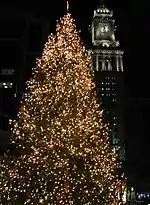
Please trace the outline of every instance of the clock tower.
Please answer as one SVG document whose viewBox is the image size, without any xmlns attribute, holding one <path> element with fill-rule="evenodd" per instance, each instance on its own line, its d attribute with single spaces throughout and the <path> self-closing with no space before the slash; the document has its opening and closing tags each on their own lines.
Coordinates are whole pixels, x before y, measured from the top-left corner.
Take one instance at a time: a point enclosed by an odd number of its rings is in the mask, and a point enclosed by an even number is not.
<svg viewBox="0 0 150 205">
<path fill-rule="evenodd" d="M 116 47 L 119 46 L 119 42 L 115 40 L 115 35 L 114 30 L 115 32 L 114 25 L 113 12 L 108 9 L 108 8 L 103 5 L 101 5 L 95 10 L 94 11 L 94 15 L 92 23 L 92 42 L 94 46 L 112 47 Z"/>
<path fill-rule="evenodd" d="M 92 46 L 89 52 L 92 58 L 92 68 L 95 73 L 95 78 L 97 90 L 97 94 L 100 100 L 101 105 L 103 110 L 105 122 L 109 124 L 110 132 L 110 141 L 112 145 L 112 149 L 118 153 L 118 167 L 122 169 L 122 165 L 125 158 L 124 139 L 124 113 L 123 76 L 123 52 L 120 48 L 119 41 L 116 40 L 115 35 L 115 22 L 113 16 L 113 11 L 109 10 L 103 3 L 94 10 L 94 14 L 92 22 L 91 30 L 92 34 Z"/>
</svg>

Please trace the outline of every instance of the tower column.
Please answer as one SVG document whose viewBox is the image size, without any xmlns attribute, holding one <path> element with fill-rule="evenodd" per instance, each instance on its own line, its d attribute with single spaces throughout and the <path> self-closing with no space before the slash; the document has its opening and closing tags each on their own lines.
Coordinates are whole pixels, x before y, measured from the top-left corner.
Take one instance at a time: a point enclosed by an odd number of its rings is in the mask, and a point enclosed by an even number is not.
<svg viewBox="0 0 150 205">
<path fill-rule="evenodd" d="M 120 71 L 123 72 L 123 63 L 122 56 L 120 56 Z"/>
<path fill-rule="evenodd" d="M 96 71 L 100 70 L 99 69 L 99 56 L 100 55 L 96 54 Z"/>
<path fill-rule="evenodd" d="M 103 58 L 102 63 L 102 71 L 105 71 L 105 60 Z"/>
<path fill-rule="evenodd" d="M 112 65 L 110 60 L 109 58 L 108 65 L 108 71 L 112 71 Z"/>
<path fill-rule="evenodd" d="M 118 72 L 119 70 L 119 58 L 117 54 L 116 59 L 116 68 Z"/>
</svg>

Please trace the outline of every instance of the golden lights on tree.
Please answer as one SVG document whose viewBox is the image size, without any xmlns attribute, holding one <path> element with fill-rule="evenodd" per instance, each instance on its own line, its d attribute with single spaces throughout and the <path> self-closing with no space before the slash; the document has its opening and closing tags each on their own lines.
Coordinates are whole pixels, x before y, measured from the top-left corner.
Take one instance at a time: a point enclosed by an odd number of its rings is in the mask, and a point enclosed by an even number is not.
<svg viewBox="0 0 150 205">
<path fill-rule="evenodd" d="M 10 157 L 7 155 L 1 160 L 0 171 L 0 179 L 1 204 L 45 204 L 56 205 L 61 204 L 67 205 L 71 204 L 86 205 L 98 204 L 107 205 L 116 205 L 120 203 L 117 200 L 115 185 L 116 175 L 116 157 L 109 147 L 108 130 L 107 126 L 103 124 L 102 115 L 99 104 L 97 103 L 95 85 L 92 81 L 93 73 L 89 71 L 90 63 L 90 58 L 81 42 L 75 27 L 74 21 L 68 12 L 56 26 L 56 35 L 50 35 L 46 44 L 41 58 L 37 60 L 36 68 L 33 71 L 33 76 L 27 83 L 27 87 L 25 95 L 22 100 L 20 109 L 18 113 L 18 119 L 12 123 L 12 136 L 11 143 L 16 145 L 18 152 L 18 157 Z"/>
</svg>

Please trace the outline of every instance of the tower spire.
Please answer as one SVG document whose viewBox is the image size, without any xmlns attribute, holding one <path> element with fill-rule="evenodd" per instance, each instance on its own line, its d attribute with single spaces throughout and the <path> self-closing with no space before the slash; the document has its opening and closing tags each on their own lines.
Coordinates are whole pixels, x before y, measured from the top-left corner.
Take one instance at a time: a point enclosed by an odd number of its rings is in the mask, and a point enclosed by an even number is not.
<svg viewBox="0 0 150 205">
<path fill-rule="evenodd" d="M 67 12 L 68 14 L 69 8 L 69 1 L 67 0 L 66 4 Z"/>
<path fill-rule="evenodd" d="M 101 1 L 97 1 L 99 2 L 99 6 L 104 6 L 106 1 L 104 0 L 99 0 Z"/>
</svg>

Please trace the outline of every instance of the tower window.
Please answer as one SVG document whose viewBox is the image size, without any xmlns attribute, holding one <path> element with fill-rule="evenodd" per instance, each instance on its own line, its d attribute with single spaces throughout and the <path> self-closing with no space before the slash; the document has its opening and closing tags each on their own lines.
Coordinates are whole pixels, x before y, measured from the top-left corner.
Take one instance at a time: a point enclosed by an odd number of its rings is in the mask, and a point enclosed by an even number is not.
<svg viewBox="0 0 150 205">
<path fill-rule="evenodd" d="M 14 74 L 14 70 L 12 69 L 5 69 L 7 68 L 3 69 L 2 68 L 1 75 L 13 75 Z"/>
<path fill-rule="evenodd" d="M 0 88 L 12 88 L 13 84 L 14 83 L 8 82 L 0 82 Z"/>
<path fill-rule="evenodd" d="M 101 59 L 101 57 L 99 57 L 99 67 L 101 71 L 112 71 L 112 63 L 111 59 Z"/>
</svg>

